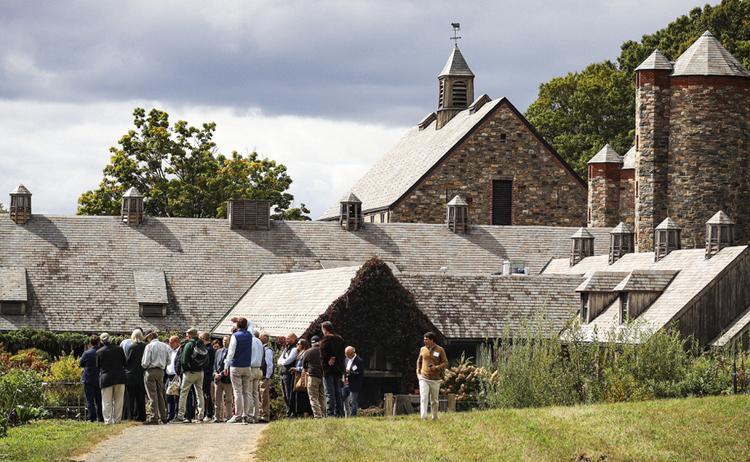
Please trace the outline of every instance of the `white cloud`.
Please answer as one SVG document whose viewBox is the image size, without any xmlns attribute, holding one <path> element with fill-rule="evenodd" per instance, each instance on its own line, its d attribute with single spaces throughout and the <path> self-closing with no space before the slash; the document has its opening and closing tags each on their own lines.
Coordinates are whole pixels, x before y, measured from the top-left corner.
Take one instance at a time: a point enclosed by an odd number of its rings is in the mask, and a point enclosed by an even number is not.
<svg viewBox="0 0 750 462">
<path fill-rule="evenodd" d="M 11 191 L 19 182 L 25 184 L 34 194 L 34 209 L 38 213 L 73 214 L 75 210 L 78 196 L 84 191 L 96 187 L 102 176 L 101 170 L 109 159 L 108 149 L 132 126 L 132 109 L 137 106 L 165 109 L 174 120 L 183 119 L 194 125 L 209 121 L 217 122 L 216 141 L 221 152 L 237 151 L 246 153 L 254 150 L 286 165 L 294 182 L 291 189 L 297 202 L 306 202 L 315 219 L 331 204 L 335 202 L 402 133 L 402 128 L 292 116 L 267 116 L 257 110 L 249 110 L 243 113 L 224 107 L 180 107 L 156 102 L 134 101 L 74 104 L 0 100 L 0 192 Z M 0 196 L 0 202 L 7 203 L 7 197 Z"/>
</svg>

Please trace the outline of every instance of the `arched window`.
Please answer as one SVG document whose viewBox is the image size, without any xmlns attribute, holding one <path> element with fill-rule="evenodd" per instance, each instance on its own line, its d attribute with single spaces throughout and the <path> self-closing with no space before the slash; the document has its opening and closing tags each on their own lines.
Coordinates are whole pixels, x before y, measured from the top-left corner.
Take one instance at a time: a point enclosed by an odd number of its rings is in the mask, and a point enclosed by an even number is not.
<svg viewBox="0 0 750 462">
<path fill-rule="evenodd" d="M 465 81 L 456 81 L 453 85 L 452 93 L 453 99 L 452 97 L 454 107 L 468 107 L 467 96 L 467 85 Z"/>
</svg>

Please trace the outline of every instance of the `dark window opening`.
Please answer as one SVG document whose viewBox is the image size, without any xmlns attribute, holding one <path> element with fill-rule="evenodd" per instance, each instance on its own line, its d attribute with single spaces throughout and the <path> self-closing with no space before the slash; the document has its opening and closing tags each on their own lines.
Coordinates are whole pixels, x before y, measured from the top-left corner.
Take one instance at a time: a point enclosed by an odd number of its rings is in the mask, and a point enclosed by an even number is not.
<svg viewBox="0 0 750 462">
<path fill-rule="evenodd" d="M 507 140 L 507 135 L 505 133 L 501 133 L 503 134 L 500 134 L 500 142 L 504 144 Z"/>
<path fill-rule="evenodd" d="M 492 225 L 512 225 L 512 180 L 493 180 L 492 185 Z"/>
<path fill-rule="evenodd" d="M 4 301 L 0 303 L 0 314 L 7 315 L 21 315 L 25 314 L 25 302 L 20 302 Z"/>
<path fill-rule="evenodd" d="M 621 293 L 619 297 L 620 301 L 620 324 L 625 324 L 629 318 L 628 309 L 628 293 Z"/>
<path fill-rule="evenodd" d="M 453 107 L 467 107 L 468 103 L 467 98 L 467 87 L 466 82 L 458 81 L 453 84 Z"/>
<path fill-rule="evenodd" d="M 581 293 L 581 304 L 580 315 L 582 323 L 588 323 L 588 316 L 589 308 L 588 304 L 589 298 L 589 293 Z"/>
<path fill-rule="evenodd" d="M 166 314 L 166 305 L 160 304 L 141 304 L 141 315 L 144 317 L 164 317 Z"/>
</svg>

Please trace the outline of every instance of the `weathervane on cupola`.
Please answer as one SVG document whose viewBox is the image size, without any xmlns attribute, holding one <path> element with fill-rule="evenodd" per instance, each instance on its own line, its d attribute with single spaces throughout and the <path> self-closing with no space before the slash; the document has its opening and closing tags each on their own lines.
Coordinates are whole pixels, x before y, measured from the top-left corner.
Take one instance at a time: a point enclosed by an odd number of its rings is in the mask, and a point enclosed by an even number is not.
<svg viewBox="0 0 750 462">
<path fill-rule="evenodd" d="M 474 87 L 473 82 L 474 76 L 457 45 L 462 37 L 458 35 L 460 31 L 460 23 L 455 22 L 450 24 L 453 28 L 453 36 L 449 39 L 454 41 L 454 46 L 446 63 L 438 77 L 439 83 L 439 92 L 436 129 L 440 129 L 452 119 L 458 113 L 467 109 L 469 105 L 474 99 Z"/>
<path fill-rule="evenodd" d="M 452 25 L 454 31 L 454 35 L 449 39 L 454 41 L 454 45 L 457 49 L 458 47 L 458 40 L 462 38 L 461 36 L 457 36 L 460 30 L 460 23 L 456 22 L 455 22 L 450 24 Z"/>
</svg>

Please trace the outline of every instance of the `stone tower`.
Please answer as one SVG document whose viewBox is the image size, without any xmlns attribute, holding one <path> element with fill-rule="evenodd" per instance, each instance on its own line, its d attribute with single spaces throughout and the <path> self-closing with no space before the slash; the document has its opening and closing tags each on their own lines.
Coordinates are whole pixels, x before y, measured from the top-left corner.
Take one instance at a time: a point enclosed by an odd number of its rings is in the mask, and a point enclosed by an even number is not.
<svg viewBox="0 0 750 462">
<path fill-rule="evenodd" d="M 438 77 L 439 83 L 439 97 L 437 115 L 437 129 L 441 128 L 452 119 L 455 115 L 468 107 L 474 101 L 474 76 L 456 43 L 444 67 Z"/>
<path fill-rule="evenodd" d="M 724 210 L 737 220 L 736 237 L 739 242 L 747 242 L 750 237 L 750 190 L 747 179 L 750 156 L 750 73 L 719 42 L 710 32 L 706 32 L 687 49 L 673 64 L 657 50 L 636 69 L 636 200 L 635 213 L 637 246 L 639 251 L 652 251 L 654 226 L 669 215 L 682 227 L 681 242 L 683 249 L 705 246 L 705 222 L 718 210 Z"/>
<path fill-rule="evenodd" d="M 620 221 L 620 174 L 622 163 L 621 156 L 607 143 L 588 163 L 588 227 L 615 227 Z"/>
</svg>

